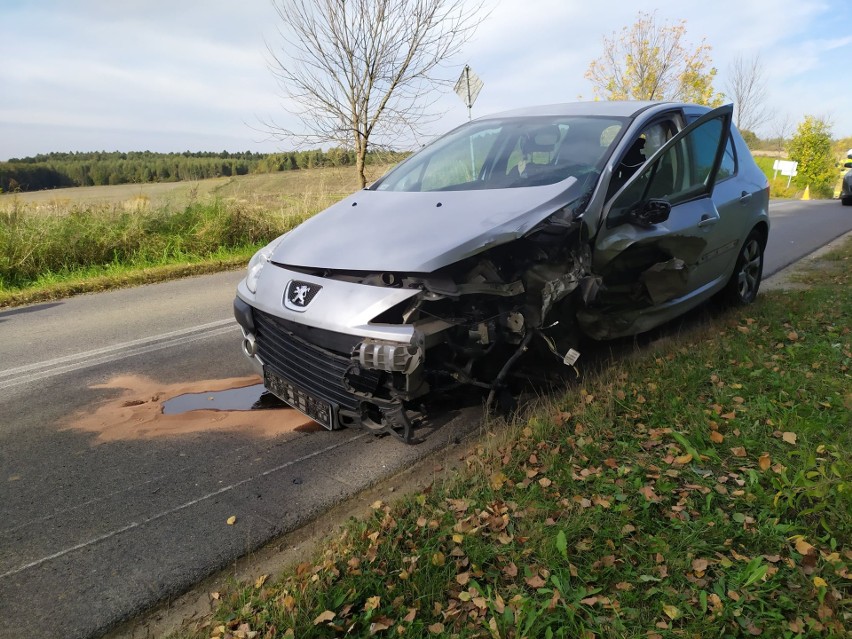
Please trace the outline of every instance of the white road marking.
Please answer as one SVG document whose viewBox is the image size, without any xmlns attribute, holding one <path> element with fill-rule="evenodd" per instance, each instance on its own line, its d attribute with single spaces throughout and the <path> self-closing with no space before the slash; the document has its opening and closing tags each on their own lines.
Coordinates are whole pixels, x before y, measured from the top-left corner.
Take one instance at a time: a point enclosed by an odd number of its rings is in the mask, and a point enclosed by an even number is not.
<svg viewBox="0 0 852 639">
<path fill-rule="evenodd" d="M 370 434 L 370 432 L 363 432 L 343 441 L 331 445 L 267 470 L 255 476 L 244 479 L 197 498 L 138 521 L 129 524 L 109 532 L 25 564 L 1 574 L 0 579 L 4 579 L 81 549 L 85 548 L 123 533 L 158 520 L 195 505 L 210 498 L 215 497 L 250 482 L 273 474 L 293 465 L 323 454 L 342 446 L 347 445 Z"/>
<path fill-rule="evenodd" d="M 227 319 L 126 342 L 40 362 L 33 363 L 0 371 L 0 390 L 109 362 L 132 356 L 143 354 L 181 345 L 238 330 L 238 326 L 233 319 Z"/>
</svg>

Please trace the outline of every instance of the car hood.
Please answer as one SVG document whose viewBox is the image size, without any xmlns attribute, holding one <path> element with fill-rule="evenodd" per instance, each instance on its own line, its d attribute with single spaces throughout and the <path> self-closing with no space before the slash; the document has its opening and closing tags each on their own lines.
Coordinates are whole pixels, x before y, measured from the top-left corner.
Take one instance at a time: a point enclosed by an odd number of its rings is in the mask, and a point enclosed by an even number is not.
<svg viewBox="0 0 852 639">
<path fill-rule="evenodd" d="M 285 235 L 274 251 L 272 261 L 284 265 L 335 270 L 428 273 L 492 247 L 521 237 L 541 221 L 576 197 L 579 190 L 577 180 L 573 177 L 553 185 L 505 189 L 427 192 L 400 192 L 361 190 L 306 221 Z"/>
</svg>

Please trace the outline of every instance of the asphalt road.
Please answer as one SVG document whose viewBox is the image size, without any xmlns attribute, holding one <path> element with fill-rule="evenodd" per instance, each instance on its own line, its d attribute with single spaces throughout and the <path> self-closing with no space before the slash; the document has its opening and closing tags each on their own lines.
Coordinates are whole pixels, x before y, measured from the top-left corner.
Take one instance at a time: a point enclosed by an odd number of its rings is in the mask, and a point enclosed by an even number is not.
<svg viewBox="0 0 852 639">
<path fill-rule="evenodd" d="M 239 332 L 231 316 L 232 292 L 243 273 L 227 273 L 138 288 L 79 297 L 60 302 L 0 311 L 0 620 L 0 637 L 90 637 L 183 590 L 283 532 L 294 529 L 327 508 L 478 427 L 467 411 L 452 413 L 416 447 L 357 431 L 293 430 L 260 434 L 252 429 L 258 413 L 240 412 L 235 427 L 170 431 L 141 423 L 134 431 L 134 413 L 124 414 L 126 429 L 107 438 L 110 422 L 88 431 L 69 427 L 78 415 L 93 415 L 99 406 L 120 404 L 136 383 L 141 390 L 246 376 L 252 372 L 239 351 Z M 766 258 L 766 276 L 852 229 L 852 210 L 834 201 L 778 201 L 771 208 L 773 226 Z M 126 411 L 134 411 L 134 402 L 154 400 L 148 396 L 128 401 Z M 125 376 L 126 391 L 110 383 Z M 232 514 L 238 518 L 235 525 L 225 523 Z"/>
</svg>

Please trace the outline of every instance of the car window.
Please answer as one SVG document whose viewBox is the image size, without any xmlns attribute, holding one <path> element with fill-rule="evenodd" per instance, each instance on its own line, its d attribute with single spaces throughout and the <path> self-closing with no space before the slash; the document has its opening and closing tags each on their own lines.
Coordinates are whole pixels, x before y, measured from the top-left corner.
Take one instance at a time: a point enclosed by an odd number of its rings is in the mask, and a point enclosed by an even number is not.
<svg viewBox="0 0 852 639">
<path fill-rule="evenodd" d="M 705 122 L 677 141 L 652 162 L 644 167 L 640 173 L 616 199 L 611 206 L 608 221 L 609 226 L 622 223 L 625 213 L 640 203 L 652 199 L 664 199 L 674 206 L 699 196 L 707 192 L 707 183 L 711 173 L 716 151 L 718 147 L 724 124 L 723 118 L 719 117 Z"/>
<path fill-rule="evenodd" d="M 475 181 L 481 170 L 484 162 L 494 143 L 498 140 L 499 129 L 493 128 L 479 131 L 465 140 L 458 140 L 447 148 L 445 152 L 426 165 L 423 171 L 421 185 L 421 190 L 426 191 L 439 190 L 454 185 L 461 185 Z"/>
<path fill-rule="evenodd" d="M 574 177 L 591 176 L 585 183 L 592 184 L 618 140 L 626 122 L 625 118 L 586 116 L 550 116 L 546 117 L 523 117 L 487 120 L 463 126 L 418 152 L 389 172 L 370 188 L 374 190 L 403 191 L 430 191 L 516 188 L 552 184 Z"/>
<path fill-rule="evenodd" d="M 722 121 L 717 119 L 706 123 L 697 129 L 689 138 L 691 148 L 692 166 L 693 173 L 691 181 L 692 185 L 705 184 L 712 170 L 719 144 Z"/>
<path fill-rule="evenodd" d="M 737 171 L 737 159 L 732 137 L 729 136 L 722 159 L 717 179 L 719 181 L 736 175 Z"/>
</svg>

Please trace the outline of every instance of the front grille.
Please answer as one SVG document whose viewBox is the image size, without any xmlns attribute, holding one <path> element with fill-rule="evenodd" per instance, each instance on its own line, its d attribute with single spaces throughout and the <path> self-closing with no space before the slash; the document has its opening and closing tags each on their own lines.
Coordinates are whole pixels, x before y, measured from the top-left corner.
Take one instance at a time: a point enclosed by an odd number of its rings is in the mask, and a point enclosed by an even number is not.
<svg viewBox="0 0 852 639">
<path fill-rule="evenodd" d="M 360 399 L 345 388 L 343 381 L 344 374 L 353 363 L 351 359 L 323 349 L 296 336 L 284 327 L 284 321 L 269 314 L 254 309 L 255 336 L 260 359 L 278 374 L 305 391 L 349 411 L 357 411 Z M 348 378 L 350 386 L 361 392 L 372 393 L 377 389 L 381 372 L 361 369 L 357 377 L 350 374 Z"/>
</svg>

